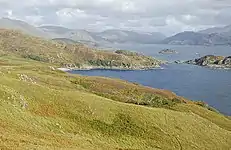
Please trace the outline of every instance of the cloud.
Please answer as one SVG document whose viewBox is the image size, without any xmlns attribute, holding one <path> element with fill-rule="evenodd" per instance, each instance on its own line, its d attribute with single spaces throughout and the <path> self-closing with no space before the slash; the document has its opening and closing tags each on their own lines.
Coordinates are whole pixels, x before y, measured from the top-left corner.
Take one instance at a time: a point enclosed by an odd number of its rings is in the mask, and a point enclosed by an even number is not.
<svg viewBox="0 0 231 150">
<path fill-rule="evenodd" d="M 63 25 L 72 28 L 83 28 L 91 30 L 102 30 L 110 28 L 118 28 L 148 32 L 149 31 L 154 32 L 158 31 L 169 35 L 185 30 L 197 30 L 209 27 L 231 24 L 231 17 L 230 13 L 231 9 L 231 0 L 154 0 L 64 0 L 48 0 L 44 1 L 40 0 L 0 0 L 0 16 L 5 16 L 24 20 L 36 25 L 49 24 Z"/>
</svg>

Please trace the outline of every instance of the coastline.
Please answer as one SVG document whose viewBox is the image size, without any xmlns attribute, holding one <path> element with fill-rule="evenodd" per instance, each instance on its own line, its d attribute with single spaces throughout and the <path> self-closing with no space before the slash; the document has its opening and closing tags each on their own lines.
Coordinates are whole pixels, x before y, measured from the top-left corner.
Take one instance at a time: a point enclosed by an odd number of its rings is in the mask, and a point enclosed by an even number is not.
<svg viewBox="0 0 231 150">
<path fill-rule="evenodd" d="M 194 65 L 207 68 L 212 69 L 220 69 L 227 70 L 231 70 L 231 67 L 230 66 L 220 65 L 211 64 L 205 65 L 199 65 L 195 63 L 184 62 L 185 64 Z"/>
<path fill-rule="evenodd" d="M 205 67 L 213 69 L 219 69 L 230 70 L 231 68 L 231 67 L 224 66 L 218 65 L 206 65 Z M 202 65 L 202 67 L 203 67 L 203 66 Z"/>
<path fill-rule="evenodd" d="M 75 71 L 83 71 L 98 70 L 113 70 L 117 71 L 115 70 L 122 71 L 134 71 L 143 70 L 147 70 L 162 69 L 161 66 L 157 65 L 159 66 L 151 66 L 145 67 L 147 66 L 137 67 L 130 68 L 120 67 L 111 67 L 97 66 L 93 66 L 77 67 L 67 68 L 61 67 L 63 68 L 57 68 L 57 70 L 64 71 L 64 72 Z"/>
</svg>

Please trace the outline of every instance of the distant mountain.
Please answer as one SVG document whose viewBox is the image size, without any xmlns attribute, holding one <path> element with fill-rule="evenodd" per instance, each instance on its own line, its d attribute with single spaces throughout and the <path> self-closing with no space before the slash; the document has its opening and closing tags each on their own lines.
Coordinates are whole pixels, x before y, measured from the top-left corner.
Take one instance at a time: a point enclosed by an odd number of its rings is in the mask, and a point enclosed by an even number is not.
<svg viewBox="0 0 231 150">
<path fill-rule="evenodd" d="M 199 33 L 207 33 L 205 34 L 217 33 L 225 35 L 229 36 L 227 35 L 231 36 L 231 25 L 229 25 L 224 27 L 220 27 L 208 28 L 209 29 L 199 31 Z"/>
<path fill-rule="evenodd" d="M 118 30 L 108 30 L 101 32 L 89 32 L 85 30 L 81 29 L 71 29 L 59 26 L 46 26 L 36 27 L 29 24 L 25 22 L 19 20 L 15 20 L 7 18 L 3 18 L 1 19 L 0 20 L 0 28 L 11 29 L 20 30 L 27 34 L 29 34 L 33 36 L 41 37 L 51 39 L 69 39 L 78 42 L 85 41 L 85 43 L 95 43 L 99 44 L 122 43 L 127 43 L 152 44 L 160 41 L 166 38 L 163 34 L 157 32 L 151 33 L 140 33 L 132 31 Z"/>
<path fill-rule="evenodd" d="M 50 26 L 43 26 L 39 28 L 44 30 L 42 31 L 51 32 L 52 32 L 53 35 L 56 35 L 56 38 L 66 38 L 77 41 L 89 41 L 99 43 L 144 43 L 142 44 L 150 43 L 154 43 L 162 40 L 167 37 L 160 33 L 138 33 L 133 31 L 117 30 L 108 30 L 101 32 L 89 32 L 85 30 L 80 30 L 70 29 L 62 27 Z"/>
<path fill-rule="evenodd" d="M 72 31 L 72 29 L 64 28 L 66 27 L 56 26 L 42 26 L 38 27 L 38 28 L 46 32 L 50 32 L 58 34 L 64 34 L 68 32 Z"/>
<path fill-rule="evenodd" d="M 163 44 L 167 44 L 182 45 L 231 45 L 231 37 L 224 34 L 217 33 L 213 33 L 209 34 L 205 33 L 195 32 L 188 31 L 186 32 L 179 33 L 171 37 L 169 37 L 160 42 Z"/>
<path fill-rule="evenodd" d="M 63 42 L 67 44 L 83 44 L 89 47 L 96 48 L 101 48 L 101 45 L 97 43 L 89 41 L 79 40 L 81 41 L 76 41 L 71 39 L 65 38 L 55 38 L 51 40 L 58 42 Z"/>
<path fill-rule="evenodd" d="M 55 38 L 51 40 L 58 42 L 63 42 L 69 44 L 79 44 L 81 43 L 70 39 L 64 38 Z"/>
<path fill-rule="evenodd" d="M 106 41 L 114 43 L 137 43 L 148 44 L 152 44 L 162 40 L 166 38 L 166 36 L 160 33 L 138 33 L 133 31 L 117 30 L 106 30 L 106 31 L 98 33 L 95 33 L 95 38 L 98 39 L 96 38 L 104 39 Z"/>
<path fill-rule="evenodd" d="M 76 41 L 90 41 L 95 42 L 95 41 L 91 35 L 91 33 L 85 30 L 81 30 L 69 29 L 64 27 L 56 26 L 42 26 L 38 28 L 42 29 L 45 32 L 47 32 L 53 35 L 53 38 L 63 38 L 70 39 Z"/>
<path fill-rule="evenodd" d="M 0 20 L 0 28 L 9 29 L 20 30 L 25 33 L 34 36 L 42 37 L 47 38 L 51 38 L 51 35 L 48 33 L 44 32 L 44 31 L 29 24 L 25 22 L 19 20 L 15 20 L 7 18 L 3 18 L 1 19 Z"/>
</svg>

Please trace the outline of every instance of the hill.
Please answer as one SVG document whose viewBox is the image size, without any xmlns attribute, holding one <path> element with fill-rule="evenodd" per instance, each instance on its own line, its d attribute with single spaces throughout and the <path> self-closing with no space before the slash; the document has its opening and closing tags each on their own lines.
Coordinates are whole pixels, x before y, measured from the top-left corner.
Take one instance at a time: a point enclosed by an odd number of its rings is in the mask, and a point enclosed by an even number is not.
<svg viewBox="0 0 231 150">
<path fill-rule="evenodd" d="M 60 26 L 44 26 L 36 27 L 25 22 L 20 20 L 16 20 L 8 18 L 4 18 L 0 19 L 0 28 L 12 29 L 17 30 L 23 31 L 24 33 L 29 34 L 33 36 L 41 37 L 49 39 L 63 38 L 73 40 L 77 42 L 82 42 L 87 45 L 89 42 L 91 47 L 93 45 L 90 43 L 95 43 L 99 45 L 114 43 L 128 43 L 151 44 L 155 43 L 164 39 L 166 37 L 162 34 L 157 32 L 151 33 L 139 33 L 134 31 L 118 30 L 108 30 L 101 32 L 90 32 L 83 29 L 71 29 Z"/>
<path fill-rule="evenodd" d="M 1 18 L 0 21 L 0 29 L 8 29 L 19 30 L 27 34 L 29 34 L 33 36 L 41 37 L 45 38 L 49 38 L 53 37 L 49 34 L 25 22 L 20 20 L 15 20 L 7 18 Z"/>
<path fill-rule="evenodd" d="M 107 30 L 99 33 L 95 33 L 94 36 L 97 39 L 102 39 L 109 42 L 114 43 L 137 43 L 148 44 L 152 44 L 162 40 L 167 37 L 160 33 L 138 33 L 133 31 L 117 30 Z"/>
<path fill-rule="evenodd" d="M 42 26 L 38 28 L 43 30 L 43 31 L 53 35 L 53 38 L 64 38 L 72 40 L 77 42 L 80 41 L 87 41 L 96 42 L 94 38 L 92 37 L 91 33 L 85 30 L 80 30 L 70 29 L 58 26 Z"/>
<path fill-rule="evenodd" d="M 209 29 L 198 31 L 201 33 L 211 34 L 214 33 L 223 34 L 224 35 L 231 36 L 231 25 L 227 25 L 229 26 L 220 27 L 208 28 Z"/>
<path fill-rule="evenodd" d="M 179 33 L 171 37 L 169 37 L 165 39 L 160 43 L 164 44 L 168 44 L 183 45 L 231 45 L 231 37 L 222 34 L 214 33 L 209 34 L 205 33 L 200 33 L 188 31 L 186 32 Z"/>
<path fill-rule="evenodd" d="M 94 68 L 111 69 L 143 69 L 159 67 L 162 62 L 151 57 L 148 57 L 140 54 L 132 55 L 128 55 L 125 53 L 120 53 L 105 51 L 101 51 L 87 47 L 82 44 L 68 44 L 65 42 L 59 41 L 59 42 L 47 40 L 30 36 L 17 31 L 11 30 L 0 29 L 0 49 L 4 50 L 4 52 L 9 54 L 18 55 L 22 57 L 39 61 L 53 63 L 60 67 L 76 69 L 90 69 Z"/>
</svg>

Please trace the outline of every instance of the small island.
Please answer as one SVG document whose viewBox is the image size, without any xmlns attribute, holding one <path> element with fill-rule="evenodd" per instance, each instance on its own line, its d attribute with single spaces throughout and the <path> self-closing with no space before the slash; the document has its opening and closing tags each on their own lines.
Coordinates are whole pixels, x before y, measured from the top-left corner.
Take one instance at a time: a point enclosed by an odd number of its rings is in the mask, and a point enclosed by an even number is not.
<svg viewBox="0 0 231 150">
<path fill-rule="evenodd" d="M 192 64 L 200 66 L 205 66 L 215 68 L 230 68 L 231 70 L 231 56 L 223 57 L 225 56 L 218 56 L 210 55 L 206 55 L 206 56 L 193 60 L 186 61 L 187 64 Z"/>
<path fill-rule="evenodd" d="M 169 49 L 166 49 L 162 50 L 158 53 L 161 54 L 175 54 L 179 53 L 175 50 Z"/>
</svg>

